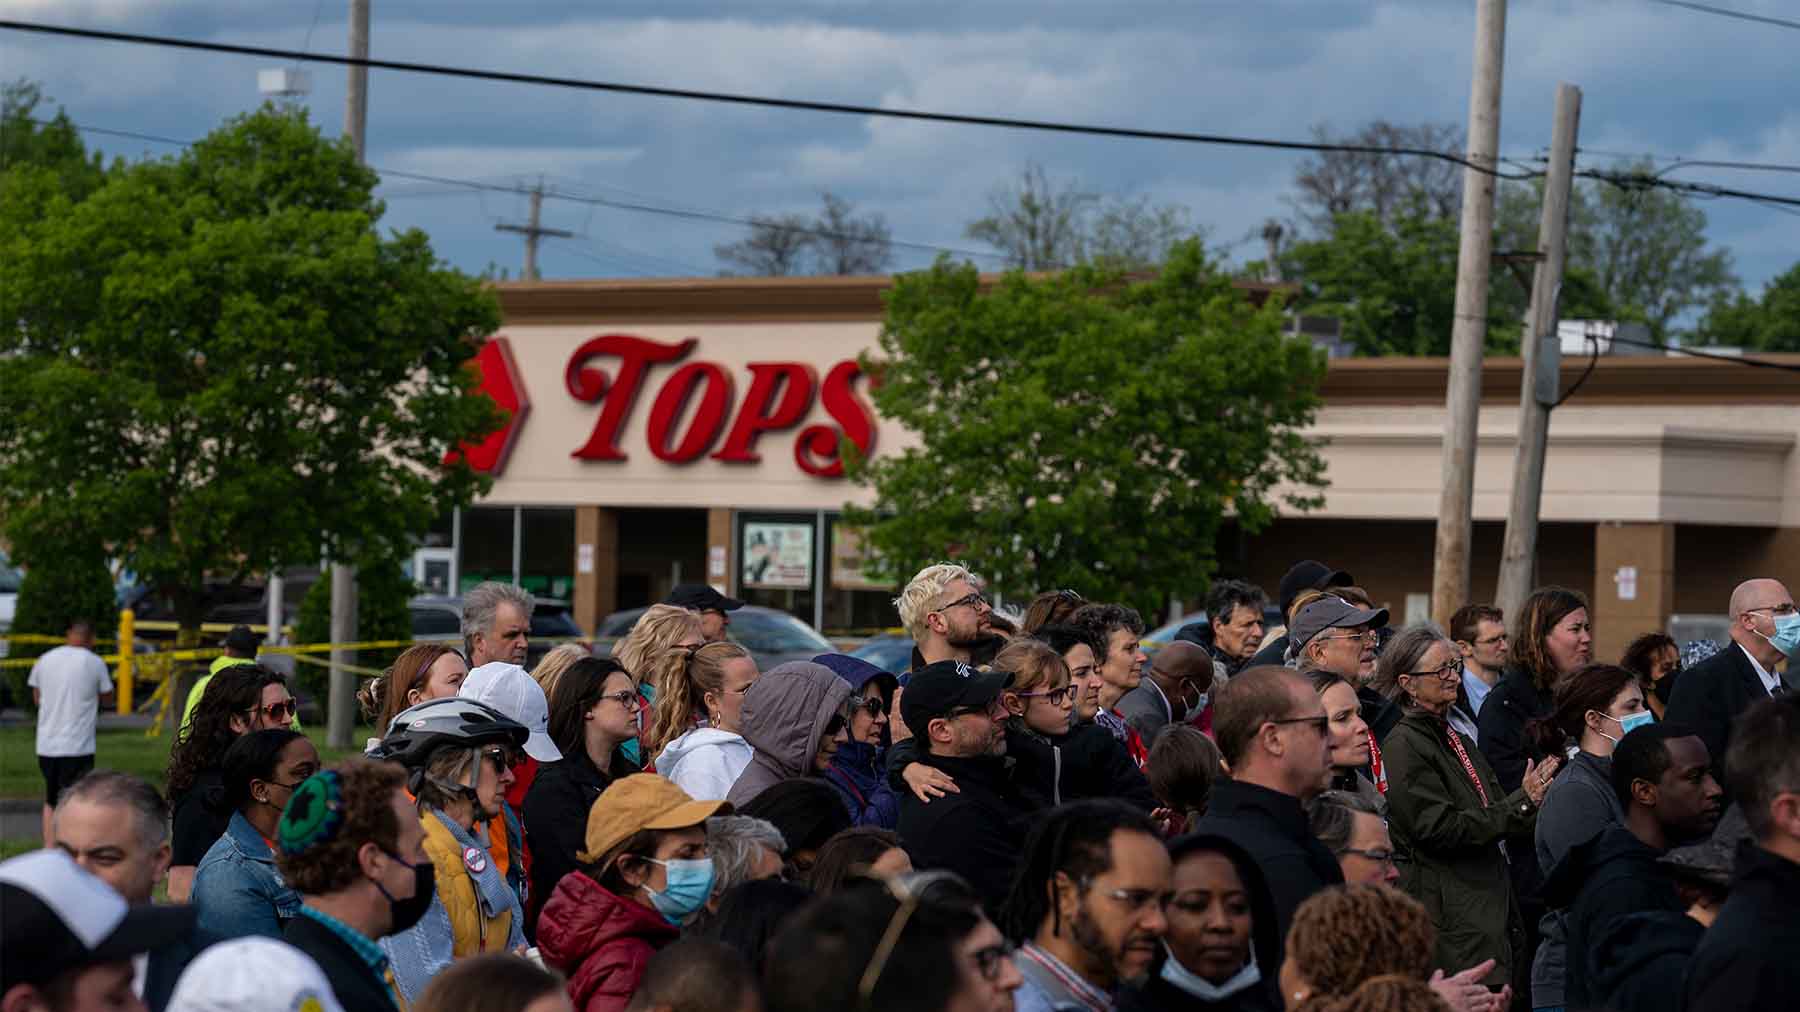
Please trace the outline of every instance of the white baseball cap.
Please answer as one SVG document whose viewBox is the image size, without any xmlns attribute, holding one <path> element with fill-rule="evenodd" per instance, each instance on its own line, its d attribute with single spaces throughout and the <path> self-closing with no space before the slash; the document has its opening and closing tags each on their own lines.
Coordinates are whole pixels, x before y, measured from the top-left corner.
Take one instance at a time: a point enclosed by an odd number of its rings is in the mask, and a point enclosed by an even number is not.
<svg viewBox="0 0 1800 1012">
<path fill-rule="evenodd" d="M 196 913 L 188 906 L 131 905 L 103 881 L 83 869 L 61 849 L 43 849 L 0 862 L 0 994 L 21 983 L 44 985 L 62 974 L 97 964 L 124 960 L 178 941 L 192 931 Z"/>
<path fill-rule="evenodd" d="M 167 1012 L 343 1012 L 322 969 L 307 954 L 282 941 L 257 935 L 221 942 L 204 950 L 183 972 L 166 1007 Z"/>
<path fill-rule="evenodd" d="M 547 699 L 541 687 L 520 665 L 504 662 L 491 662 L 473 669 L 465 679 L 458 692 L 459 696 L 483 703 L 525 726 L 530 731 L 524 747 L 527 754 L 540 762 L 553 762 L 561 759 L 563 755 L 547 734 L 549 710 Z"/>
</svg>

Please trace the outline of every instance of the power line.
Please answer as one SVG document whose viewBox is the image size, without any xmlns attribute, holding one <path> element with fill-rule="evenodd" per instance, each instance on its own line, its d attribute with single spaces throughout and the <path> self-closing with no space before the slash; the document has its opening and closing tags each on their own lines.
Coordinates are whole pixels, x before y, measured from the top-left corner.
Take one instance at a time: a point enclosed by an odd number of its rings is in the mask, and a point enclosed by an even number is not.
<svg viewBox="0 0 1800 1012">
<path fill-rule="evenodd" d="M 1765 368 L 1794 372 L 1800 372 L 1800 364 L 1782 363 L 1722 353 L 1703 351 L 1684 346 L 1668 345 L 1650 341 L 1641 341 L 1614 335 L 1610 340 L 1614 343 L 1622 344 L 1712 360 L 1730 362 L 1750 367 Z"/>
<path fill-rule="evenodd" d="M 752 219 L 716 212 L 678 208 L 592 196 L 584 196 L 548 188 L 544 192 L 545 197 L 579 204 L 700 221 L 746 227 L 758 227 L 766 223 Z M 472 192 L 529 193 L 529 187 L 500 184 L 369 166 L 383 176 L 437 184 Z M 962 257 L 1004 260 L 1007 254 L 991 251 L 981 251 L 889 238 L 885 242 L 892 247 L 930 253 L 946 253 Z M 191 146 L 194 142 L 131 131 L 70 123 L 74 128 L 83 132 L 141 140 L 181 147 Z M 861 239 L 865 237 L 806 227 L 792 227 L 789 231 L 823 239 Z M 422 193 L 406 192 L 387 195 L 394 198 L 445 195 L 445 191 L 428 191 Z M 48 125 L 50 121 L 33 119 L 37 124 Z"/>
<path fill-rule="evenodd" d="M 1691 2 L 1687 0 L 1649 0 L 1653 3 L 1692 10 L 1745 21 L 1795 29 L 1800 29 L 1800 21 L 1796 21 L 1718 7 L 1706 4 Z"/>
<path fill-rule="evenodd" d="M 1708 184 L 1687 182 L 1664 179 L 1660 175 L 1641 172 L 1625 172 L 1586 169 L 1575 172 L 1577 176 L 1607 183 L 1625 189 L 1643 189 L 1660 188 L 1700 196 L 1744 199 L 1768 205 L 1800 208 L 1800 197 L 1756 193 Z"/>
<path fill-rule="evenodd" d="M 1447 152 L 1428 149 L 1339 144 L 1120 127 L 1005 117 L 962 114 L 686 89 L 480 69 L 446 65 L 305 53 L 293 50 L 0 19 L 0 29 L 77 38 L 251 56 L 314 61 L 403 72 L 749 106 L 1080 135 L 1297 151 L 1354 153 L 1425 158 L 1446 161 L 1493 177 L 1528 180 L 1542 173 L 1508 174 Z"/>
</svg>

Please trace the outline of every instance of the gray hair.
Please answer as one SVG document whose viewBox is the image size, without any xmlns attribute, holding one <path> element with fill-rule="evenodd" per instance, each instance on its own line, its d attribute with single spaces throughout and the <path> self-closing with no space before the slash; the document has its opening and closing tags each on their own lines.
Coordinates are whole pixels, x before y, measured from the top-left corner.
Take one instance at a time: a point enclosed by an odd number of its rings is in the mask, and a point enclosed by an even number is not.
<svg viewBox="0 0 1800 1012">
<path fill-rule="evenodd" d="M 472 654 L 474 635 L 491 631 L 496 621 L 498 609 L 502 604 L 510 604 L 517 608 L 528 623 L 536 605 L 531 595 L 515 585 L 493 581 L 478 584 L 464 596 L 461 629 L 466 651 Z"/>
<path fill-rule="evenodd" d="M 95 804 L 124 806 L 135 815 L 141 841 L 150 849 L 161 846 L 169 837 L 169 808 L 161 793 L 147 781 L 131 774 L 107 769 L 89 771 L 63 791 L 52 818 L 70 801 L 76 799 Z"/>
<path fill-rule="evenodd" d="M 1408 626 L 1395 635 L 1388 643 L 1377 661 L 1377 668 L 1371 687 L 1390 700 L 1405 704 L 1411 699 L 1398 684 L 1398 676 L 1416 671 L 1420 661 L 1431 648 L 1439 643 L 1449 644 L 1455 653 L 1455 644 L 1441 628 L 1428 622 Z"/>
<path fill-rule="evenodd" d="M 706 820 L 707 843 L 715 866 L 714 894 L 719 895 L 748 880 L 759 849 L 769 849 L 779 857 L 786 852 L 787 844 L 779 829 L 771 822 L 755 817 L 728 815 L 711 817 Z"/>
<path fill-rule="evenodd" d="M 1342 853 L 1349 845 L 1354 830 L 1355 814 L 1360 813 L 1381 817 L 1382 813 L 1375 802 L 1358 794 L 1337 789 L 1320 794 L 1311 804 L 1309 811 L 1309 826 L 1311 833 L 1335 855 Z"/>
</svg>

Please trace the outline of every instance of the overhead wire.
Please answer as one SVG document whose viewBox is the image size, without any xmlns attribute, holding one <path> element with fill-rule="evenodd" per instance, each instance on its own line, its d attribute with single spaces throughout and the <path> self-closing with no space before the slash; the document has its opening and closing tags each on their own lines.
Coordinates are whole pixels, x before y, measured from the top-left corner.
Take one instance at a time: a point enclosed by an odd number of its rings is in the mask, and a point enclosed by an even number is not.
<svg viewBox="0 0 1800 1012">
<path fill-rule="evenodd" d="M 1649 2 L 1661 5 L 1686 9 L 1744 21 L 1794 29 L 1800 29 L 1800 21 L 1798 21 L 1763 15 L 1684 0 L 1649 0 Z"/>
<path fill-rule="evenodd" d="M 1542 173 L 1524 174 L 1507 173 L 1448 152 L 1433 149 L 1302 141 L 956 113 L 646 85 L 415 62 L 307 53 L 279 48 L 0 19 L 0 29 L 76 38 L 279 59 L 301 59 L 346 66 L 593 91 L 770 108 L 1079 135 L 1297 151 L 1354 153 L 1414 157 L 1446 161 L 1486 175 L 1509 179 L 1530 179 Z"/>
</svg>

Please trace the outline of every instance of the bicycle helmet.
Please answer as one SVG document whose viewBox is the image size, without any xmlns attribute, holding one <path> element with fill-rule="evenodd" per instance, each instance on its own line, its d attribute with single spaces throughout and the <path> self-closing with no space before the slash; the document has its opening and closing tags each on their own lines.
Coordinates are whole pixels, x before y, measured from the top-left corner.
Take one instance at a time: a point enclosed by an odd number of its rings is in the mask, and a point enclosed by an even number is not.
<svg viewBox="0 0 1800 1012">
<path fill-rule="evenodd" d="M 409 768 L 424 766 L 439 749 L 447 747 L 473 748 L 486 744 L 502 744 L 521 751 L 530 732 L 526 727 L 485 704 L 461 697 L 447 697 L 420 702 L 396 715 L 388 730 L 371 754 L 373 758 L 397 762 Z"/>
</svg>

